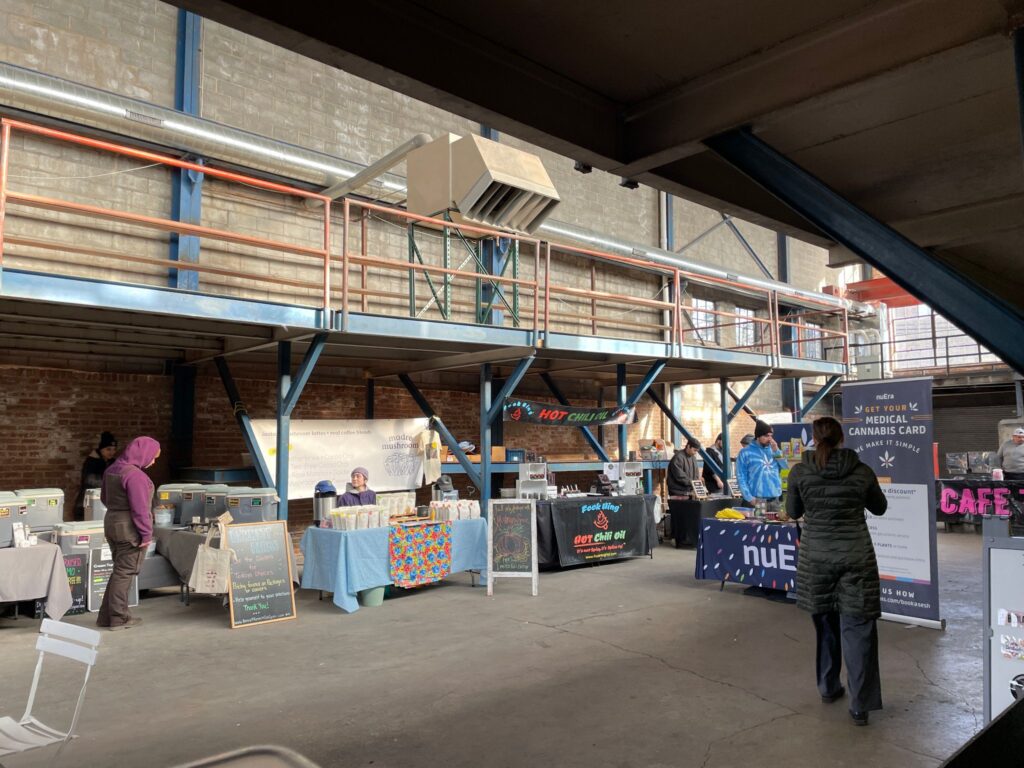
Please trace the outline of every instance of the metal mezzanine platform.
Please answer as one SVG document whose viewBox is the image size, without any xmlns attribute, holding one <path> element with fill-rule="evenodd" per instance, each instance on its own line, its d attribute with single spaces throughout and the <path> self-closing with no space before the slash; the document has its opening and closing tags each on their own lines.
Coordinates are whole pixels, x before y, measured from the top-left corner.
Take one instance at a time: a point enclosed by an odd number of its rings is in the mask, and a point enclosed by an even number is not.
<svg viewBox="0 0 1024 768">
<path fill-rule="evenodd" d="M 366 384 L 366 413 L 372 418 L 374 382 L 395 376 L 437 428 L 484 500 L 491 497 L 490 437 L 504 401 L 528 375 L 538 375 L 559 402 L 569 404 L 555 377 L 613 389 L 617 406 L 632 406 L 648 395 L 685 435 L 685 425 L 650 388 L 653 383 L 718 383 L 721 388 L 723 429 L 768 377 L 828 377 L 823 394 L 846 372 L 848 319 L 845 302 L 772 287 L 758 289 L 682 269 L 410 213 L 349 198 L 341 200 L 341 253 L 333 253 L 331 200 L 319 194 L 164 155 L 4 119 L 0 175 L 0 258 L 41 251 L 63 255 L 59 270 L 12 268 L 0 260 L 0 336 L 11 359 L 27 365 L 88 364 L 103 370 L 160 373 L 217 367 L 263 486 L 272 476 L 255 447 L 251 425 L 231 372 L 279 381 L 276 485 L 287 498 L 288 427 L 292 410 L 315 371 L 317 381 Z M 16 130 L 263 189 L 287 197 L 321 202 L 322 248 L 11 190 L 6 184 L 11 132 Z M 60 243 L 9 229 L 12 207 L 50 212 L 279 253 L 311 263 L 319 281 L 270 273 L 258 254 L 241 261 L 249 270 L 100 249 L 73 242 Z M 442 373 L 446 381 L 480 394 L 481 462 L 474 467 L 410 375 Z M 571 262 L 598 262 L 626 276 L 635 269 L 662 287 L 655 298 L 636 293 L 645 287 L 608 293 L 556 281 L 552 265 L 562 254 Z M 426 261 L 414 242 L 416 228 L 423 226 L 455 234 L 477 262 L 476 272 Z M 367 211 L 407 223 L 409 250 L 406 260 L 368 255 L 366 229 Z M 470 240 L 495 248 L 532 249 L 532 276 L 491 272 Z M 699 285 L 761 304 L 760 315 L 703 308 L 683 300 L 688 285 Z M 368 269 L 400 274 L 408 286 L 408 315 L 403 308 L 404 294 L 367 288 Z M 150 269 L 148 281 L 122 270 L 118 279 L 97 278 L 89 273 L 95 260 L 118 261 Z M 273 301 L 239 294 L 237 284 L 282 285 L 295 294 L 294 301 Z M 476 306 L 470 306 L 472 322 L 464 321 L 466 299 L 453 300 L 455 280 L 476 284 Z M 552 309 L 552 300 L 572 306 L 562 297 L 587 307 L 569 319 L 591 333 L 566 332 L 566 312 Z M 230 280 L 199 290 L 183 288 L 183 272 Z M 427 286 L 440 320 L 423 317 L 415 292 Z M 731 410 L 726 396 L 731 381 L 754 381 Z M 586 428 L 580 428 L 599 462 L 610 460 L 606 450 Z M 153 268 L 176 275 L 169 288 L 153 283 Z M 626 456 L 626 428 L 617 428 L 620 461 Z M 393 302 L 370 312 L 370 296 Z M 621 319 L 623 305 L 644 321 Z M 362 225 L 362 238 L 349 237 L 356 222 Z M 726 476 L 730 467 L 711 464 Z M 498 300 L 509 313 L 495 311 Z"/>
</svg>

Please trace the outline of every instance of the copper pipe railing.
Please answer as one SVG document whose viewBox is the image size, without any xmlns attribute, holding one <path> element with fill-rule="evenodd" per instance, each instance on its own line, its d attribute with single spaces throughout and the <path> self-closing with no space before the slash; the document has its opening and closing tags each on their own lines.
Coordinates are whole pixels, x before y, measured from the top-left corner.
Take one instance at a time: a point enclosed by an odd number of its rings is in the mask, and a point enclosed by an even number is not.
<svg viewBox="0 0 1024 768">
<path fill-rule="evenodd" d="M 0 127 L 0 270 L 7 245 L 71 252 L 134 264 L 163 267 L 285 286 L 317 293 L 324 311 L 340 311 L 342 329 L 347 330 L 353 294 L 359 312 L 370 312 L 370 297 L 383 298 L 391 294 L 369 288 L 370 268 L 391 270 L 407 275 L 442 275 L 448 278 L 489 282 L 496 289 L 512 285 L 533 295 L 531 317 L 535 343 L 541 347 L 557 322 L 585 327 L 596 337 L 602 329 L 635 328 L 661 333 L 675 354 L 687 343 L 687 334 L 713 329 L 715 337 L 723 329 L 753 326 L 756 344 L 739 344 L 750 337 L 714 341 L 716 347 L 738 350 L 761 349 L 777 360 L 782 356 L 782 328 L 790 328 L 795 338 L 786 341 L 787 348 L 800 358 L 806 345 L 838 339 L 843 363 L 849 365 L 849 315 L 847 309 L 803 295 L 752 287 L 736 280 L 703 275 L 640 259 L 545 241 L 484 226 L 426 216 L 382 204 L 350 198 L 341 199 L 341 253 L 333 252 L 331 223 L 332 200 L 319 193 L 167 155 L 6 118 Z M 322 237 L 318 247 L 43 196 L 9 190 L 10 138 L 17 131 L 177 169 L 195 171 L 208 177 L 297 198 L 323 201 Z M 317 260 L 323 269 L 320 282 L 261 274 L 168 259 L 153 258 L 12 235 L 4 225 L 11 205 L 112 221 L 166 233 L 174 233 Z M 440 266 L 372 256 L 368 244 L 368 222 L 372 214 L 457 232 L 468 241 L 502 237 L 533 249 L 533 279 L 486 274 Z M 667 300 L 597 290 L 597 261 L 658 276 L 664 289 L 670 286 L 672 294 Z M 699 308 L 683 303 L 683 284 L 723 291 L 756 303 L 767 316 L 749 316 L 723 310 Z M 552 252 L 589 259 L 589 289 L 554 283 L 552 273 Z M 627 319 L 598 313 L 600 305 L 611 303 L 659 314 L 659 320 Z M 589 305 L 589 312 L 576 314 L 552 310 L 551 296 L 566 296 Z M 684 311 L 711 317 L 716 322 L 697 328 L 684 327 Z M 353 209 L 358 209 L 360 248 L 354 251 L 349 240 Z M 782 319 L 779 299 L 804 308 Z M 340 293 L 332 284 L 332 268 L 341 268 Z M 821 328 L 800 322 L 811 317 L 823 317 Z M 358 288 L 351 286 L 353 267 L 359 272 Z"/>
</svg>

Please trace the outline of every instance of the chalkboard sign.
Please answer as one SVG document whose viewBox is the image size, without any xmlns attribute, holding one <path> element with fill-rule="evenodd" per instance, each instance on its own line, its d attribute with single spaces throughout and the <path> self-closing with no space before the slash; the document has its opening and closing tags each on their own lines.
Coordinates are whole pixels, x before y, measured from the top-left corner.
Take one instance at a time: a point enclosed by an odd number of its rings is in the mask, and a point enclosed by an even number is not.
<svg viewBox="0 0 1024 768">
<path fill-rule="evenodd" d="M 538 562 L 535 503 L 530 500 L 492 500 L 489 507 L 487 536 L 488 540 L 488 595 L 493 595 L 494 579 L 503 577 L 532 578 L 532 595 L 538 595 Z"/>
<path fill-rule="evenodd" d="M 231 628 L 295 619 L 296 613 L 291 573 L 291 543 L 285 521 L 271 521 L 226 526 L 223 546 L 235 551 L 230 570 L 229 597 Z"/>
<path fill-rule="evenodd" d="M 742 494 L 739 487 L 737 480 L 733 479 L 729 479 L 727 483 L 729 492 L 732 497 L 737 499 L 742 498 Z"/>
<path fill-rule="evenodd" d="M 76 554 L 64 554 L 63 559 L 72 596 L 72 605 L 64 615 L 76 615 L 88 612 L 88 556 L 82 553 Z M 35 618 L 42 618 L 45 611 L 46 599 L 35 600 Z"/>
<path fill-rule="evenodd" d="M 108 546 L 90 550 L 88 569 L 88 582 L 87 603 L 89 612 L 99 612 L 107 585 L 113 572 L 114 563 L 111 551 Z M 139 602 L 138 580 L 137 576 L 132 579 L 129 591 L 129 607 L 136 607 Z"/>
</svg>

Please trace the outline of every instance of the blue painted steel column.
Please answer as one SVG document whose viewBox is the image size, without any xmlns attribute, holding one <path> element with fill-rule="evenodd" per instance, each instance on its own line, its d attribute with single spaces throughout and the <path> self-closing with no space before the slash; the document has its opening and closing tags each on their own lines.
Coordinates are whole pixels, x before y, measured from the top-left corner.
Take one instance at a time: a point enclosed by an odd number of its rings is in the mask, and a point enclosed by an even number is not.
<svg viewBox="0 0 1024 768">
<path fill-rule="evenodd" d="M 651 366 L 641 382 L 627 399 L 625 405 L 630 408 L 635 407 L 640 400 L 663 370 L 667 362 L 666 360 L 659 360 Z"/>
<path fill-rule="evenodd" d="M 789 378 L 782 380 L 781 385 L 783 406 L 795 414 L 799 412 L 802 405 L 802 392 L 800 379 Z M 778 267 L 780 282 L 791 282 L 791 271 L 790 254 L 788 246 L 788 237 L 785 233 L 777 232 L 777 243 Z M 794 337 L 793 328 L 786 326 L 779 326 L 780 353 L 781 356 L 794 356 L 794 347 L 792 343 Z M 784 314 L 780 307 L 780 315 Z"/>
<path fill-rule="evenodd" d="M 451 433 L 426 398 L 407 374 L 399 374 L 399 379 L 425 415 L 430 418 L 433 426 L 437 431 L 440 437 L 460 464 L 476 488 L 481 489 L 481 479 L 478 471 L 469 460 L 465 453 L 458 445 L 458 441 Z"/>
<path fill-rule="evenodd" d="M 817 406 L 828 394 L 840 380 L 840 376 L 836 375 L 829 378 L 826 382 L 798 413 L 799 419 L 795 420 L 801 420 L 807 416 L 813 408 Z"/>
<path fill-rule="evenodd" d="M 178 19 L 176 62 L 175 108 L 190 115 L 199 115 L 200 73 L 199 50 L 203 18 L 189 11 L 179 10 Z M 200 224 L 203 174 L 190 170 L 175 169 L 173 173 L 171 219 L 193 224 Z M 176 261 L 198 263 L 200 255 L 200 242 L 198 237 L 173 233 L 169 237 L 169 259 Z M 199 290 L 199 272 L 171 268 L 169 278 L 171 287 L 189 290 Z"/>
<path fill-rule="evenodd" d="M 291 386 L 291 341 L 280 341 L 278 345 L 278 389 L 276 451 L 276 486 L 280 500 L 278 508 L 278 520 L 288 520 L 288 479 L 290 424 L 290 412 L 287 408 L 286 403 Z"/>
<path fill-rule="evenodd" d="M 522 380 L 535 358 L 531 356 L 520 361 L 512 373 L 502 386 L 496 399 L 490 404 L 486 415 L 488 425 L 493 425 L 497 418 L 502 415 L 504 399 L 512 395 L 515 389 Z M 490 364 L 485 364 L 490 372 Z"/>
<path fill-rule="evenodd" d="M 305 387 L 326 344 L 327 334 L 318 334 L 313 339 L 294 377 L 291 373 L 291 341 L 282 341 L 278 343 L 278 396 L 277 419 L 277 464 L 276 485 L 280 499 L 278 510 L 278 520 L 288 520 L 288 505 L 287 501 L 289 481 L 288 466 L 289 461 L 290 421 L 291 415 Z"/>
<path fill-rule="evenodd" d="M 930 306 L 942 308 L 953 322 L 1019 372 L 1024 372 L 1024 345 L 1019 344 L 1024 332 L 1024 316 L 1017 309 L 843 198 L 832 189 L 745 129 L 737 129 L 704 140 L 711 150 L 763 187 L 824 233 L 881 270 L 900 286 Z"/>
<path fill-rule="evenodd" d="M 683 390 L 682 385 L 676 384 L 670 384 L 670 390 L 669 405 L 673 413 L 681 420 L 681 413 L 683 401 Z M 671 435 L 673 445 L 676 446 L 680 445 L 683 438 L 682 434 L 673 423 Z"/>
<path fill-rule="evenodd" d="M 730 419 L 728 400 L 728 381 L 723 378 L 720 382 L 722 437 L 723 442 L 722 451 L 722 472 L 720 476 L 727 480 L 731 474 L 730 437 L 729 433 Z"/>
<path fill-rule="evenodd" d="M 610 459 L 602 444 L 599 439 L 594 436 L 589 427 L 585 426 L 577 426 L 579 430 L 601 462 L 608 463 Z M 542 372 L 541 378 L 561 405 L 568 406 L 572 405 L 558 386 L 547 372 Z"/>
<path fill-rule="evenodd" d="M 682 423 L 654 390 L 649 390 L 647 394 L 665 415 L 677 430 L 688 440 L 699 441 Z M 698 451 L 707 466 L 709 466 L 718 476 L 723 477 L 723 472 L 722 467 L 702 448 Z M 723 440 L 725 440 L 725 434 L 723 434 Z"/>
<path fill-rule="evenodd" d="M 768 371 L 758 376 L 751 384 L 745 393 L 738 399 L 733 407 L 728 413 L 728 422 L 730 423 L 735 417 L 745 406 L 748 401 L 759 388 L 769 377 L 771 372 Z M 726 382 L 726 394 L 729 394 L 728 389 L 728 382 Z"/>
<path fill-rule="evenodd" d="M 222 357 L 216 357 L 214 361 L 219 373 L 237 422 L 241 430 L 246 447 L 252 458 L 260 484 L 264 487 L 272 487 L 274 482 L 263 455 L 258 446 L 248 413 L 232 376 L 226 359 Z"/>
<path fill-rule="evenodd" d="M 489 512 L 489 503 L 491 496 L 492 477 L 491 472 L 491 441 L 492 373 L 491 363 L 485 363 L 481 365 L 480 378 L 480 477 L 481 483 L 480 490 L 481 496 L 480 501 L 482 514 L 486 516 Z"/>
<path fill-rule="evenodd" d="M 500 135 L 497 130 L 482 124 L 480 126 L 480 135 L 484 138 L 492 140 L 496 142 L 500 140 Z"/>
<path fill-rule="evenodd" d="M 626 381 L 626 365 L 621 363 L 616 365 L 616 393 L 617 403 L 619 407 L 623 407 L 627 404 Z M 628 438 L 627 425 L 620 424 L 617 431 L 618 441 L 618 461 L 622 462 L 626 461 L 628 456 L 627 452 Z"/>
<path fill-rule="evenodd" d="M 192 466 L 193 458 L 196 368 L 192 366 L 175 365 L 173 372 L 173 388 L 171 442 L 169 456 L 172 476 L 176 476 L 177 471 L 184 467 Z"/>
</svg>

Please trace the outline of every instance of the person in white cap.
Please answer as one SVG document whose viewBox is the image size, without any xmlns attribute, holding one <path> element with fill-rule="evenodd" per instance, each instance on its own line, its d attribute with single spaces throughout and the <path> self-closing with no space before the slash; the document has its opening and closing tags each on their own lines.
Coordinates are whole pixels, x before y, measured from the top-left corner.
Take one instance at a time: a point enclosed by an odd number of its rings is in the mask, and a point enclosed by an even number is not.
<svg viewBox="0 0 1024 768">
<path fill-rule="evenodd" d="M 1003 470 L 1005 480 L 1024 480 L 1024 428 L 1018 427 L 1013 432 L 1010 440 L 1006 441 L 1000 448 L 997 455 L 999 465 Z"/>
</svg>

